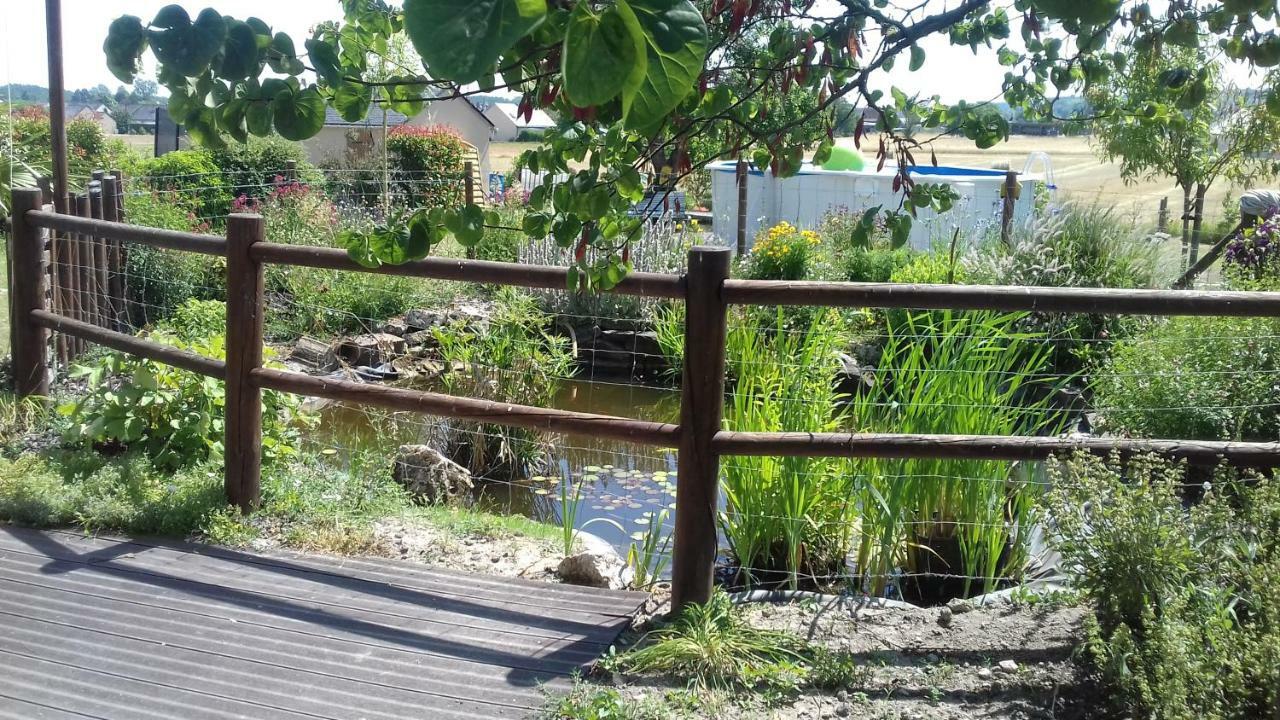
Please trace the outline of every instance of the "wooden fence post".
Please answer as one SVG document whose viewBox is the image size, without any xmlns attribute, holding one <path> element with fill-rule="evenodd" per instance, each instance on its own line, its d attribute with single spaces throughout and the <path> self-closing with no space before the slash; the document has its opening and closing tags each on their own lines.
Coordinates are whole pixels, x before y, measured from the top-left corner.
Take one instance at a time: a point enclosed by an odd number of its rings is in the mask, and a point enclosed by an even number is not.
<svg viewBox="0 0 1280 720">
<path fill-rule="evenodd" d="M 1013 221 L 1016 198 L 1019 189 L 1017 172 L 1009 170 L 1006 175 L 1002 193 L 1001 239 L 1006 246 L 1012 243 Z"/>
<path fill-rule="evenodd" d="M 1158 217 L 1158 224 L 1157 228 L 1158 232 L 1164 233 L 1168 231 L 1169 210 L 1168 209 L 1168 196 L 1160 198 Z"/>
<path fill-rule="evenodd" d="M 264 240 L 264 221 L 258 214 L 231 214 L 227 222 L 227 314 L 225 424 L 225 488 L 228 501 L 247 513 L 259 505 L 262 450 L 261 436 L 262 414 L 261 390 L 251 381 L 250 372 L 261 366 L 263 351 L 264 274 L 262 265 L 251 257 L 251 246 Z"/>
<path fill-rule="evenodd" d="M 22 188 L 12 190 L 13 224 L 10 235 L 8 251 L 10 269 L 11 343 L 14 389 L 18 397 L 47 396 L 49 391 L 49 367 L 47 351 L 48 331 L 31 321 L 31 311 L 46 309 L 46 294 L 44 233 L 26 220 L 27 211 L 42 209 L 43 192 L 39 189 Z"/>
<path fill-rule="evenodd" d="M 122 243 L 118 240 L 113 238 L 106 240 L 108 277 L 109 304 L 111 309 L 111 326 L 117 330 L 123 330 L 124 320 L 123 268 L 121 251 Z M 103 219 L 112 222 L 119 222 L 119 211 L 118 198 L 119 186 L 117 176 L 109 175 L 102 180 Z"/>
<path fill-rule="evenodd" d="M 298 177 L 297 168 L 297 162 L 294 160 L 286 160 L 284 167 L 284 178 L 288 183 L 292 183 L 296 182 Z"/>
<path fill-rule="evenodd" d="M 95 283 L 95 294 L 97 299 L 98 323 L 101 327 L 113 327 L 114 317 L 113 304 L 109 289 L 107 239 L 91 235 Z M 105 219 L 105 201 L 101 179 L 91 182 L 89 190 L 90 196 L 91 217 L 100 220 Z M 95 172 L 95 177 L 101 173 Z"/>
<path fill-rule="evenodd" d="M 727 248 L 699 246 L 689 250 L 686 283 L 685 349 L 682 386 L 675 529 L 672 565 L 672 609 L 678 609 L 689 603 L 704 603 L 711 597 L 718 546 L 716 515 L 718 510 L 719 459 L 712 447 L 712 439 L 721 426 L 724 398 L 727 307 L 722 294 L 723 281 L 728 278 L 731 253 Z"/>
<path fill-rule="evenodd" d="M 736 237 L 736 246 L 738 257 L 745 256 L 747 249 L 747 214 L 748 192 L 748 167 L 744 158 L 739 157 L 735 169 L 735 180 L 737 184 Z"/>
</svg>

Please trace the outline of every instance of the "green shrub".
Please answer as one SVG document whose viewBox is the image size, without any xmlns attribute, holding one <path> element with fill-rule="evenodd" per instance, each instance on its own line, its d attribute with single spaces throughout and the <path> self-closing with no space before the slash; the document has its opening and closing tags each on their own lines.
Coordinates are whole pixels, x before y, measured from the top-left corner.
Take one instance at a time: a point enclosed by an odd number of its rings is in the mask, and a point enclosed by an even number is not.
<svg viewBox="0 0 1280 720">
<path fill-rule="evenodd" d="M 969 261 L 971 281 L 982 284 L 1064 287 L 1154 288 L 1161 280 L 1158 245 L 1142 237 L 1132 223 L 1121 220 L 1113 209 L 1097 205 L 1070 204 L 1051 214 L 1038 215 L 1031 224 L 1019 227 L 1010 246 L 994 241 Z M 1131 317 L 1062 313 L 1031 313 L 1021 323 L 1024 330 L 1042 333 L 1054 344 L 1054 369 L 1063 374 L 1077 373 L 1105 357 L 1111 342 L 1128 334 L 1135 324 Z"/>
<path fill-rule="evenodd" d="M 810 279 L 817 270 L 821 237 L 814 230 L 801 230 L 784 221 L 758 234 L 750 250 L 750 255 L 744 260 L 746 276 L 753 279 L 780 280 L 799 280 Z"/>
<path fill-rule="evenodd" d="M 1222 467 L 1202 503 L 1186 510 L 1181 489 L 1187 478 L 1185 466 L 1153 457 L 1137 457 L 1126 462 L 1081 455 L 1051 463 L 1051 491 L 1047 505 L 1060 539 L 1057 544 L 1076 587 L 1082 589 L 1093 607 L 1082 656 L 1106 686 L 1105 700 L 1119 716 L 1156 720 L 1272 718 L 1280 707 L 1280 596 L 1275 589 L 1280 579 L 1280 488 L 1275 479 L 1242 478 Z"/>
<path fill-rule="evenodd" d="M 444 125 L 424 126 L 402 125 L 394 128 L 387 134 L 387 149 L 392 154 L 393 178 L 396 192 L 410 207 L 450 207 L 460 205 L 464 200 L 464 160 L 466 145 L 456 130 Z"/>
<path fill-rule="evenodd" d="M 15 159 L 43 168 L 51 168 L 51 131 L 47 112 L 43 107 L 33 110 L 24 109 L 0 122 L 0 132 L 4 133 L 6 146 L 12 138 L 12 150 Z M 109 161 L 107 140 L 100 126 L 92 120 L 80 118 L 69 120 L 66 125 L 68 178 L 74 188 L 83 188 L 94 170 L 105 170 Z"/>
<path fill-rule="evenodd" d="M 904 248 L 896 250 L 853 248 L 842 254 L 840 271 L 845 281 L 883 283 L 892 281 L 893 274 L 911 263 L 913 254 L 909 249 Z"/>
<path fill-rule="evenodd" d="M 568 376 L 573 367 L 573 356 L 565 339 L 551 334 L 551 318 L 539 310 L 533 297 L 504 289 L 495 298 L 494 310 L 486 330 L 480 331 L 462 324 L 454 324 L 434 330 L 441 360 L 446 368 L 463 368 L 447 371 L 442 377 L 444 389 L 453 394 L 544 407 L 549 406 L 559 387 L 560 379 Z M 450 422 L 441 429 L 443 452 L 477 476 L 505 478 L 526 476 L 546 461 L 545 442 L 538 432 L 521 428 L 463 422 Z"/>
<path fill-rule="evenodd" d="M 1093 403 L 1098 409 L 1101 430 L 1142 437 L 1265 441 L 1280 439 L 1280 408 L 1276 403 L 1280 373 L 1280 320 L 1269 318 L 1177 317 L 1151 324 L 1146 330 L 1116 344 L 1108 361 L 1099 369 L 1093 380 Z"/>
<path fill-rule="evenodd" d="M 71 420 L 64 436 L 68 442 L 82 445 L 103 444 L 140 449 L 160 468 L 177 468 L 221 456 L 224 433 L 225 387 L 219 380 L 151 361 L 111 352 L 73 367 L 70 376 L 86 380 L 87 391 L 58 409 Z M 212 304 L 201 303 L 182 308 L 176 315 L 183 325 L 157 328 L 148 339 L 216 359 L 225 359 L 225 324 L 217 320 L 226 316 L 224 307 L 219 315 Z M 271 460 L 293 454 L 297 438 L 297 397 L 268 391 L 264 395 L 263 432 L 264 459 Z M 217 326 L 217 334 L 202 336 L 194 334 L 198 328 Z"/>
<path fill-rule="evenodd" d="M 138 327 L 163 319 L 189 299 L 220 300 L 225 298 L 225 259 L 155 248 L 131 243 L 126 254 L 128 306 L 130 323 Z M 127 193 L 124 199 L 126 216 L 130 224 L 187 232 L 208 230 L 194 212 L 156 192 Z"/>
<path fill-rule="evenodd" d="M 297 174 L 294 180 L 306 184 L 320 183 L 323 176 L 309 161 L 302 145 L 273 135 L 265 138 L 250 137 L 247 143 L 229 143 L 224 147 L 210 151 L 210 159 L 220 171 L 232 197 L 265 198 L 280 184 L 286 184 L 288 180 L 285 176 L 287 163 L 291 161 L 296 164 Z"/>
<path fill-rule="evenodd" d="M 207 150 L 180 150 L 146 160 L 141 167 L 141 179 L 146 186 L 155 191 L 167 202 L 189 210 L 202 222 L 217 223 L 229 212 L 232 199 L 231 190 L 222 177 L 221 171 Z"/>
</svg>

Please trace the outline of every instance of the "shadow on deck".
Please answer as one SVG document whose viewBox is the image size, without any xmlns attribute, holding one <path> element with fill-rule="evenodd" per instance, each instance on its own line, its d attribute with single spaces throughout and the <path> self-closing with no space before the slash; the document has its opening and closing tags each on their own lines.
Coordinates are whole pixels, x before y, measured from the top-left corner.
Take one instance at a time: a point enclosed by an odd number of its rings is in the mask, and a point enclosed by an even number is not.
<svg viewBox="0 0 1280 720">
<path fill-rule="evenodd" d="M 304 718 L 390 720 L 413 718 L 518 718 L 531 716 L 544 701 L 543 687 L 565 689 L 573 672 L 605 652 L 644 601 L 645 595 L 450 572 L 403 562 L 290 554 L 259 555 L 194 544 L 148 539 L 119 539 L 0 526 L 0 718 L 191 718 Z"/>
</svg>

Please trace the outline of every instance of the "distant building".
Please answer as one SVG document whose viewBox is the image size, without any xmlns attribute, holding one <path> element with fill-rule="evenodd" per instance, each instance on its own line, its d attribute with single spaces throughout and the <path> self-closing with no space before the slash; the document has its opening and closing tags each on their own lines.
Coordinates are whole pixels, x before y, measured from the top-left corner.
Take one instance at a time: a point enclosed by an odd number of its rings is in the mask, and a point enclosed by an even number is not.
<svg viewBox="0 0 1280 720">
<path fill-rule="evenodd" d="M 465 142 L 475 148 L 479 177 L 487 177 L 490 168 L 489 149 L 495 130 L 494 125 L 485 114 L 466 98 L 449 98 L 426 102 L 423 110 L 411 118 L 392 110 L 385 110 L 380 106 L 372 107 L 364 119 L 354 122 L 346 121 L 331 108 L 326 109 L 325 125 L 317 135 L 302 142 L 309 157 L 316 164 L 329 167 L 363 162 L 379 156 L 384 138 L 384 118 L 386 129 L 406 124 L 419 126 L 444 125 L 455 129 Z"/>
<path fill-rule="evenodd" d="M 555 120 L 543 110 L 533 109 L 531 117 L 527 120 L 519 116 L 518 105 L 514 103 L 498 102 L 490 105 L 485 111 L 485 115 L 495 127 L 495 141 L 507 142 L 517 139 L 521 133 L 526 131 L 541 132 L 555 126 Z"/>
<path fill-rule="evenodd" d="M 102 130 L 104 134 L 112 135 L 117 133 L 117 126 L 115 120 L 108 115 L 106 106 L 101 104 L 66 104 L 65 109 L 65 119 L 69 121 L 77 119 L 84 120 L 89 120 L 97 124 Z"/>
</svg>

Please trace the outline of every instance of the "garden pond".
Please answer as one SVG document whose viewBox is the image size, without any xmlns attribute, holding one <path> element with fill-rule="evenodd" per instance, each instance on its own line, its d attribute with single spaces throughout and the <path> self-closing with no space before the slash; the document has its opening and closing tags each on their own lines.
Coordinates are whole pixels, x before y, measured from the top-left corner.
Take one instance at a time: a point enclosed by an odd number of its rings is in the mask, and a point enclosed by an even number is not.
<svg viewBox="0 0 1280 720">
<path fill-rule="evenodd" d="M 517 480 L 477 480 L 472 498 L 478 508 L 497 513 L 518 514 L 555 525 L 562 524 L 562 499 L 580 487 L 575 526 L 606 540 L 625 556 L 633 532 L 648 528 L 650 513 L 657 515 L 665 508 L 671 513 L 666 525 L 673 524 L 676 469 L 676 448 L 653 448 L 588 436 L 562 435 L 552 438 L 547 461 L 541 473 Z M 436 419 L 410 413 L 396 413 L 336 402 L 321 409 L 317 440 L 331 454 L 349 457 L 352 452 L 368 451 L 390 463 L 400 444 L 427 444 Z M 570 411 L 614 415 L 660 422 L 678 422 L 679 392 L 673 389 L 580 380 L 563 380 L 551 407 Z"/>
</svg>

